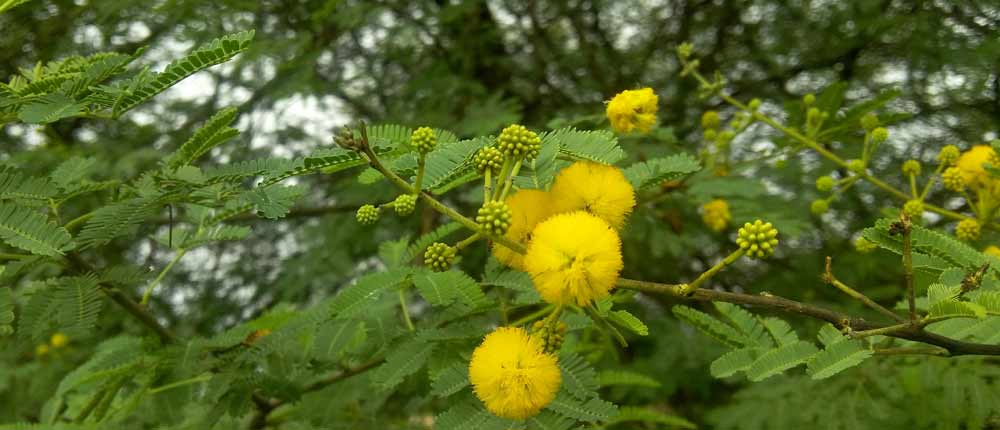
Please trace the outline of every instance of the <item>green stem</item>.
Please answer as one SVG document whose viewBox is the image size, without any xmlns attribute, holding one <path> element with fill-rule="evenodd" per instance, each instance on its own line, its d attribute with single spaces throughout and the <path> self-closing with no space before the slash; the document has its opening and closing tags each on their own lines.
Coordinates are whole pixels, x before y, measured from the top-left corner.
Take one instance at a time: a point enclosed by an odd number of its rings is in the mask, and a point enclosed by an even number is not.
<svg viewBox="0 0 1000 430">
<path fill-rule="evenodd" d="M 515 163 L 510 173 L 505 182 L 503 190 L 498 199 L 498 200 L 503 201 L 508 194 L 512 186 L 514 178 L 517 176 L 522 165 L 522 159 L 518 159 Z"/>
<path fill-rule="evenodd" d="M 917 318 L 916 316 L 913 267 L 912 261 L 911 225 L 909 220 L 905 218 L 900 221 L 903 225 L 902 252 L 902 260 L 904 272 L 904 280 L 906 293 L 908 302 L 909 314 L 909 319 L 911 324 L 915 323 Z"/>
<path fill-rule="evenodd" d="M 522 254 L 526 253 L 526 248 L 522 245 L 504 236 L 499 236 L 493 235 L 485 231 L 473 220 L 464 216 L 453 209 L 445 205 L 426 192 L 420 192 L 419 197 L 430 206 L 437 211 L 461 224 L 468 229 L 478 233 L 483 237 L 500 244 L 515 252 Z M 372 167 L 381 173 L 388 179 L 398 187 L 409 193 L 414 193 L 413 188 L 404 180 L 395 173 L 384 167 L 375 154 L 369 149 L 365 153 Z"/>
<path fill-rule="evenodd" d="M 888 326 L 869 330 L 857 331 L 851 333 L 851 337 L 857 339 L 878 335 L 887 335 L 896 333 L 900 331 L 910 329 L 913 327 L 910 322 L 904 322 L 902 323 Z"/>
<path fill-rule="evenodd" d="M 499 195 L 503 188 L 501 184 L 505 182 L 508 175 L 510 171 L 511 166 L 509 157 L 505 157 L 499 176 L 497 178 L 497 185 L 496 189 L 494 189 L 490 200 L 498 200 Z"/>
<path fill-rule="evenodd" d="M 477 232 L 459 242 L 455 245 L 456 249 L 460 250 L 471 244 L 477 242 L 482 236 Z"/>
<path fill-rule="evenodd" d="M 424 175 L 425 167 L 425 154 L 421 153 L 418 159 L 418 168 L 417 175 L 415 181 L 414 189 L 418 192 L 422 190 L 422 183 Z"/>
<path fill-rule="evenodd" d="M 492 194 L 492 168 L 487 167 L 484 172 L 484 188 L 483 186 L 484 194 L 484 203 L 489 202 Z"/>
<path fill-rule="evenodd" d="M 402 311 L 403 317 L 409 331 L 415 331 L 415 328 L 413 324 L 409 314 L 404 290 L 402 289 L 398 290 L 400 304 Z"/>
<path fill-rule="evenodd" d="M 553 311 L 556 305 L 548 305 L 515 321 L 510 326 L 519 326 L 535 320 L 544 315 L 548 314 Z"/>
<path fill-rule="evenodd" d="M 0 253 L 0 260 L 21 260 L 26 259 L 31 257 L 31 255 L 20 254 L 8 253 Z"/>
<path fill-rule="evenodd" d="M 182 257 L 186 254 L 187 250 L 183 248 L 179 248 L 175 256 L 150 284 L 145 291 L 140 302 L 140 306 L 146 307 L 155 287 L 163 280 L 166 275 Z"/>
<path fill-rule="evenodd" d="M 911 190 L 911 194 L 912 194 L 914 199 L 921 199 L 921 196 L 918 194 L 917 189 L 916 179 L 915 175 L 911 174 L 907 176 L 909 176 L 909 181 Z"/>
<path fill-rule="evenodd" d="M 64 225 L 65 229 L 71 232 L 75 230 L 76 227 L 93 217 L 95 212 L 92 211 L 84 214 L 70 221 Z"/>
<path fill-rule="evenodd" d="M 694 281 L 683 287 L 681 291 L 682 295 L 688 295 L 692 293 L 697 289 L 705 282 L 710 279 L 716 274 L 728 266 L 732 264 L 745 254 L 742 248 L 733 252 L 709 269 L 698 276 Z"/>
<path fill-rule="evenodd" d="M 154 394 L 183 386 L 189 385 L 210 380 L 213 375 L 207 374 L 202 375 L 187 379 L 164 385 L 159 387 L 151 388 L 148 391 L 149 394 Z"/>
<path fill-rule="evenodd" d="M 933 185 L 936 183 L 937 179 L 941 174 L 945 166 L 944 162 L 939 164 L 934 173 L 929 179 L 921 193 L 919 198 L 922 200 L 926 197 Z"/>
</svg>

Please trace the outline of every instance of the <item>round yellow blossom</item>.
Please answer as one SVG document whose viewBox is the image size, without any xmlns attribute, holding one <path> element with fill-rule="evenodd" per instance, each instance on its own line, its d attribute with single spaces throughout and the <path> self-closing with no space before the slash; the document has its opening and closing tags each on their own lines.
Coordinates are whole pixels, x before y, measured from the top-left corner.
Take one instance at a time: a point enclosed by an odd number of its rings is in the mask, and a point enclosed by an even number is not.
<svg viewBox="0 0 1000 430">
<path fill-rule="evenodd" d="M 993 149 L 987 145 L 977 145 L 964 152 L 957 161 L 956 165 L 960 170 L 967 186 L 973 189 L 981 189 L 988 188 L 994 181 L 993 177 L 984 169 L 983 164 L 988 162 L 994 153 Z"/>
<path fill-rule="evenodd" d="M 506 198 L 506 203 L 510 209 L 512 214 L 509 227 L 504 236 L 518 243 L 527 244 L 531 238 L 531 233 L 537 224 L 552 215 L 551 200 L 551 195 L 544 191 L 528 189 L 523 189 Z M 502 245 L 496 243 L 492 244 L 492 254 L 503 264 L 514 269 L 523 270 L 523 255 L 513 251 Z"/>
<path fill-rule="evenodd" d="M 50 351 L 50 347 L 46 344 L 38 344 L 35 349 L 35 356 L 38 357 L 43 357 L 47 355 Z"/>
<path fill-rule="evenodd" d="M 956 235 L 960 240 L 967 241 L 973 241 L 978 239 L 981 233 L 981 225 L 977 220 L 970 218 L 966 218 L 959 222 L 956 227 Z"/>
<path fill-rule="evenodd" d="M 986 254 L 994 256 L 1000 258 L 1000 250 L 997 246 L 991 245 L 985 248 L 982 252 Z"/>
<path fill-rule="evenodd" d="M 656 120 L 658 97 L 650 87 L 634 90 L 625 90 L 618 94 L 607 103 L 606 114 L 613 128 L 620 133 L 631 133 L 634 129 L 644 133 L 649 131 Z"/>
<path fill-rule="evenodd" d="M 625 218 L 636 204 L 634 190 L 619 168 L 587 161 L 582 161 L 573 164 L 561 171 L 555 179 L 551 189 L 554 213 L 560 213 L 583 210 L 603 219 L 618 230 L 623 226 Z"/>
<path fill-rule="evenodd" d="M 719 232 L 725 229 L 731 220 L 731 216 L 728 203 L 722 199 L 715 199 L 702 206 L 702 220 L 707 227 L 713 231 Z"/>
<path fill-rule="evenodd" d="M 474 350 L 469 367 L 469 377 L 476 395 L 494 415 L 504 418 L 521 420 L 536 415 L 553 400 L 561 384 L 561 374 L 555 356 L 543 352 L 543 346 L 540 340 L 530 336 L 525 329 L 516 327 L 500 327 L 486 336 L 481 344 Z"/>
<path fill-rule="evenodd" d="M 534 230 L 524 261 L 525 269 L 531 276 L 536 289 L 545 301 L 555 304 L 575 303 L 584 307 L 596 299 L 608 296 L 623 267 L 620 238 L 615 230 L 604 220 L 588 213 L 578 211 L 572 213 L 556 215 L 541 223 Z"/>
<path fill-rule="evenodd" d="M 69 342 L 69 338 L 63 333 L 57 332 L 52 335 L 50 339 L 50 343 L 53 348 L 61 348 L 66 346 Z"/>
</svg>

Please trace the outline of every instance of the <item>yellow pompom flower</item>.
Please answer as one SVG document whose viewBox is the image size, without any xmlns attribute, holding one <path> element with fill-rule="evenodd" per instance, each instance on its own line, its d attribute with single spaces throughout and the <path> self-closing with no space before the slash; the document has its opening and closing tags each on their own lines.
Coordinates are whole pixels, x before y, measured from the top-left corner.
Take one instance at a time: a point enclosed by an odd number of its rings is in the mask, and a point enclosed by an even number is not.
<svg viewBox="0 0 1000 430">
<path fill-rule="evenodd" d="M 617 232 L 604 220 L 586 212 L 579 211 L 571 213 L 556 215 L 541 223 L 534 230 L 524 261 L 525 270 L 531 275 L 535 287 L 543 299 L 552 304 L 574 303 L 581 306 L 586 306 L 596 299 L 608 296 L 623 267 L 620 239 Z"/>
<path fill-rule="evenodd" d="M 607 102 L 606 113 L 613 129 L 621 133 L 629 133 L 635 130 L 646 133 L 656 121 L 656 115 L 658 108 L 658 97 L 650 87 L 634 90 L 626 90 L 619 93 Z"/>
<path fill-rule="evenodd" d="M 518 243 L 527 244 L 531 238 L 531 233 L 537 224 L 549 217 L 552 213 L 550 193 L 544 191 L 529 189 L 523 189 L 506 198 L 506 203 L 510 209 L 512 216 L 509 227 L 505 234 L 507 238 Z M 513 251 L 502 245 L 495 243 L 492 246 L 492 253 L 500 262 L 509 267 L 519 270 L 523 270 L 523 255 Z"/>
<path fill-rule="evenodd" d="M 1000 258 L 1000 250 L 997 246 L 991 245 L 985 248 L 982 252 L 986 254 L 994 256 Z"/>
<path fill-rule="evenodd" d="M 69 342 L 69 338 L 63 333 L 57 332 L 52 335 L 50 339 L 50 345 L 54 348 L 61 348 L 66 346 Z"/>
<path fill-rule="evenodd" d="M 633 188 L 619 168 L 587 161 L 577 162 L 562 170 L 555 179 L 551 189 L 554 213 L 562 213 L 580 210 L 586 211 L 606 221 L 617 229 L 621 228 L 627 215 L 631 212 L 636 203 Z"/>
<path fill-rule="evenodd" d="M 731 216 L 728 203 L 722 199 L 715 199 L 702 206 L 702 220 L 707 227 L 713 231 L 719 232 L 725 229 L 731 220 Z"/>
<path fill-rule="evenodd" d="M 491 413 L 502 418 L 521 420 L 536 415 L 553 400 L 561 384 L 561 373 L 554 355 L 544 353 L 541 341 L 531 336 L 525 329 L 517 327 L 500 327 L 486 336 L 481 344 L 474 350 L 469 367 L 469 377 L 477 396 Z"/>
<path fill-rule="evenodd" d="M 962 174 L 966 185 L 974 190 L 988 188 L 994 181 L 993 177 L 984 169 L 983 164 L 990 161 L 991 156 L 995 156 L 992 148 L 988 145 L 977 145 L 964 152 L 958 159 L 956 165 Z"/>
</svg>

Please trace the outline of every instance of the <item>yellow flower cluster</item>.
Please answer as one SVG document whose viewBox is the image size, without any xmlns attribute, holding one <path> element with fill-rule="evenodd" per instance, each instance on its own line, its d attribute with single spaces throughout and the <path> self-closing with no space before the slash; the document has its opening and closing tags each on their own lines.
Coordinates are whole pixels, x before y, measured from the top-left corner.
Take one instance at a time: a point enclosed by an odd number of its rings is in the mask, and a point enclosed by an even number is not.
<svg viewBox="0 0 1000 430">
<path fill-rule="evenodd" d="M 606 221 L 618 230 L 622 227 L 625 219 L 631 212 L 636 203 L 633 188 L 619 168 L 591 162 L 577 162 L 562 170 L 555 179 L 551 191 L 553 197 L 554 213 L 561 213 L 580 210 L 588 212 Z"/>
<path fill-rule="evenodd" d="M 720 199 L 715 199 L 702 206 L 702 220 L 707 227 L 713 231 L 720 232 L 726 228 L 731 220 L 731 215 L 727 201 Z"/>
<path fill-rule="evenodd" d="M 605 221 L 586 212 L 579 211 L 555 216 L 536 226 L 525 259 L 525 269 L 532 277 L 536 289 L 547 302 L 557 304 L 574 303 L 581 306 L 586 306 L 596 299 L 606 297 L 614 285 L 623 266 L 618 233 Z"/>
<path fill-rule="evenodd" d="M 636 130 L 646 134 L 655 123 L 658 106 L 658 97 L 650 87 L 634 90 L 625 90 L 616 95 L 607 103 L 606 114 L 613 129 L 621 133 L 629 133 Z"/>
<path fill-rule="evenodd" d="M 488 334 L 480 345 L 474 350 L 469 367 L 469 377 L 476 395 L 494 415 L 504 418 L 520 420 L 536 415 L 553 400 L 561 384 L 561 375 L 556 356 L 544 352 L 542 342 L 528 333 L 525 329 L 517 327 L 501 327 Z"/>
<path fill-rule="evenodd" d="M 996 157 L 995 153 L 989 145 L 977 145 L 962 154 L 958 159 L 956 165 L 959 170 L 962 174 L 965 184 L 974 191 L 991 188 L 996 182 L 992 177 L 985 169 L 983 165 L 991 160 L 991 157 Z"/>
<path fill-rule="evenodd" d="M 505 199 L 512 215 L 509 228 L 504 236 L 516 242 L 527 245 L 527 254 L 523 256 L 499 244 L 494 244 L 492 250 L 498 261 L 510 267 L 528 272 L 532 277 L 536 288 L 546 301 L 556 304 L 574 303 L 585 306 L 595 299 L 607 296 L 613 287 L 623 266 L 618 233 L 635 204 L 635 195 L 631 185 L 618 168 L 591 162 L 581 161 L 568 166 L 556 176 L 550 192 L 535 190 L 521 190 Z"/>
<path fill-rule="evenodd" d="M 506 201 L 512 215 L 509 228 L 504 235 L 509 239 L 522 244 L 529 243 L 532 237 L 532 232 L 537 224 L 549 217 L 552 213 L 551 194 L 542 190 L 523 189 L 508 197 Z M 493 255 L 502 263 L 508 266 L 523 271 L 523 256 L 501 245 L 494 243 L 492 247 Z"/>
</svg>

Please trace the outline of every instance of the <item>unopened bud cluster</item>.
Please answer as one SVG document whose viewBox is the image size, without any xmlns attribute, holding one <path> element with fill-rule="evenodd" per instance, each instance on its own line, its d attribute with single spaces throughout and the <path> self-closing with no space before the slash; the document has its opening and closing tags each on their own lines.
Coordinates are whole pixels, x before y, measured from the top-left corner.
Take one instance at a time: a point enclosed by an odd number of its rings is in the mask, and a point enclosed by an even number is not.
<svg viewBox="0 0 1000 430">
<path fill-rule="evenodd" d="M 924 203 L 920 200 L 914 199 L 906 202 L 903 207 L 903 212 L 909 217 L 913 220 L 920 220 L 924 210 Z"/>
<path fill-rule="evenodd" d="M 502 201 L 491 201 L 485 203 L 479 210 L 475 221 L 485 230 L 489 233 L 497 236 L 501 236 L 505 234 L 510 225 L 512 215 L 510 209 L 506 203 Z"/>
<path fill-rule="evenodd" d="M 567 325 L 561 321 L 556 322 L 553 324 L 549 324 L 544 320 L 538 320 L 532 326 L 530 335 L 542 341 L 543 345 L 544 353 L 554 354 L 558 352 L 562 345 L 565 339 L 565 334 L 567 330 Z"/>
<path fill-rule="evenodd" d="M 766 258 L 772 255 L 778 243 L 777 237 L 778 233 L 777 229 L 770 223 L 766 223 L 757 219 L 754 223 L 746 223 L 738 232 L 737 243 L 745 252 L 748 257 L 758 259 Z"/>
<path fill-rule="evenodd" d="M 967 241 L 973 241 L 978 239 L 981 233 L 981 224 L 975 219 L 968 218 L 960 221 L 956 228 L 956 235 L 960 240 Z"/>
<path fill-rule="evenodd" d="M 497 147 L 502 153 L 515 158 L 522 158 L 526 160 L 532 160 L 537 156 L 541 148 L 541 139 L 536 133 L 519 124 L 513 124 L 503 129 L 501 133 L 496 140 Z"/>
<path fill-rule="evenodd" d="M 415 195 L 407 194 L 401 194 L 393 201 L 392 205 L 398 216 L 408 216 L 414 211 L 416 204 L 417 197 Z"/>
<path fill-rule="evenodd" d="M 503 162 L 504 156 L 499 150 L 493 147 L 484 147 L 475 154 L 473 161 L 479 173 L 483 174 L 488 170 L 494 175 L 499 175 Z"/>
<path fill-rule="evenodd" d="M 377 222 L 379 218 L 380 212 L 378 208 L 373 205 L 369 204 L 365 204 L 359 208 L 356 214 L 356 218 L 359 223 L 363 225 L 371 225 Z"/>
<path fill-rule="evenodd" d="M 416 151 L 421 154 L 426 154 L 433 150 L 437 144 L 437 137 L 433 129 L 426 127 L 419 127 L 411 135 L 411 144 Z"/>
<path fill-rule="evenodd" d="M 435 242 L 427 248 L 424 254 L 424 265 L 437 272 L 447 271 L 454 263 L 457 253 L 457 249 L 444 243 L 439 242 Z"/>
</svg>

